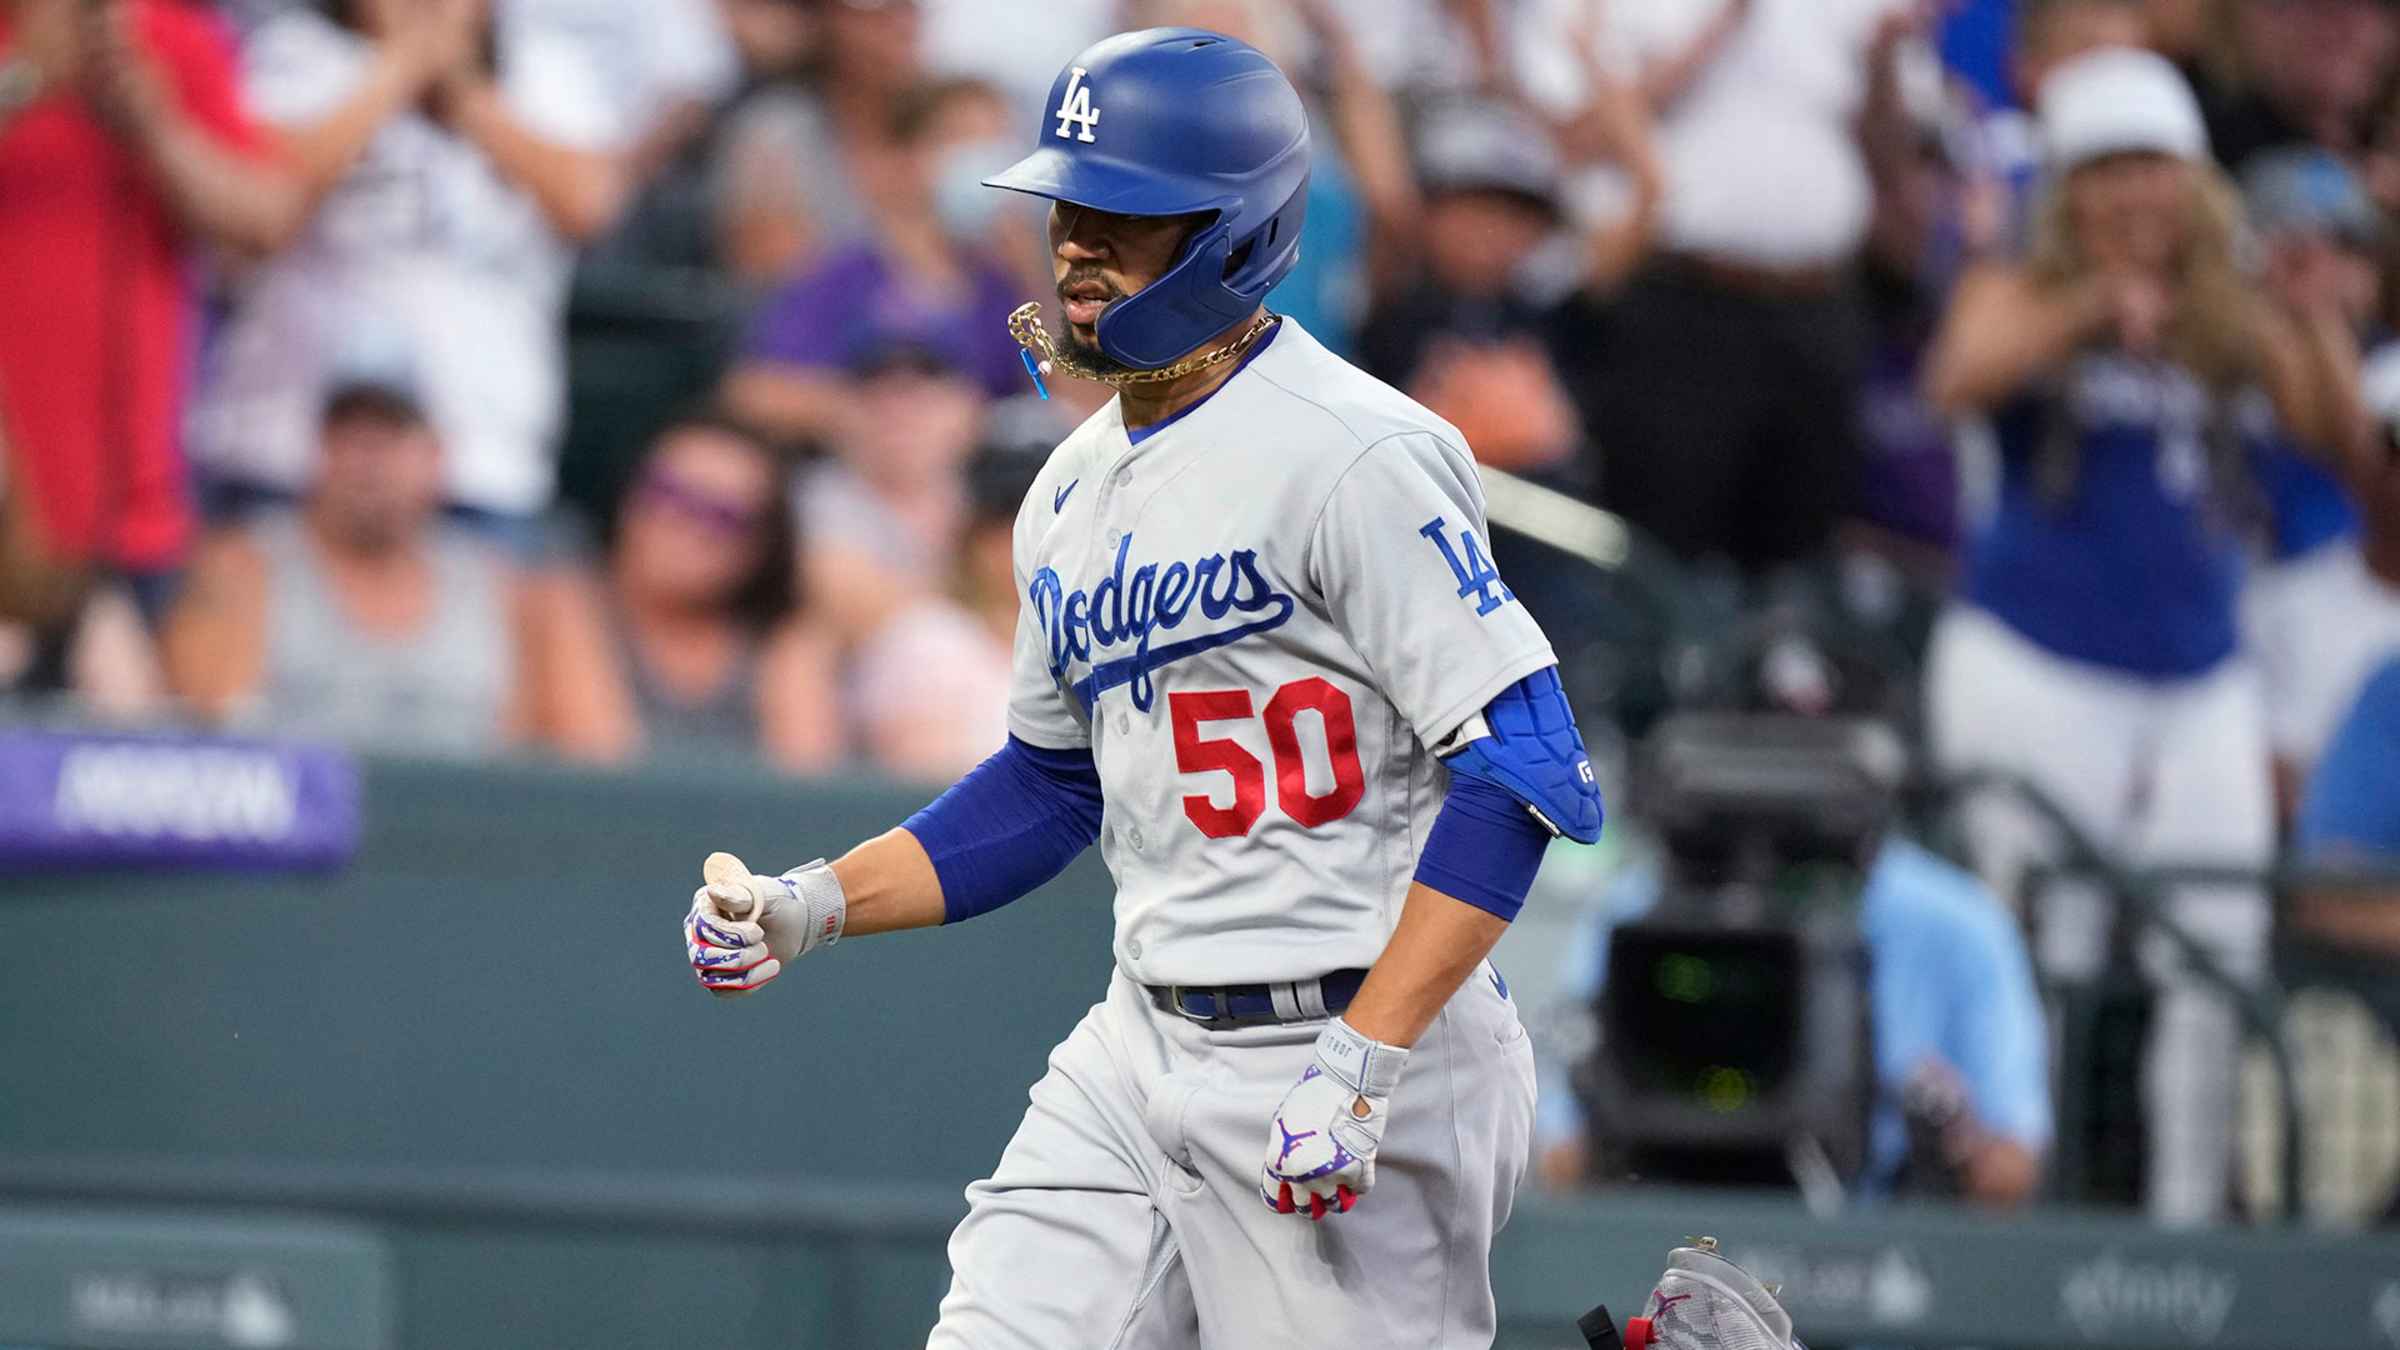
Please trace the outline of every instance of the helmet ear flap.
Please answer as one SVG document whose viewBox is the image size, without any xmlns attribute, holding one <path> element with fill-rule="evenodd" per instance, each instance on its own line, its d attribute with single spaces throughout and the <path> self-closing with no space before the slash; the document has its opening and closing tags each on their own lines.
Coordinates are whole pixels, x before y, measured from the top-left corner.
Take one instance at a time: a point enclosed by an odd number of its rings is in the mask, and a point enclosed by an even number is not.
<svg viewBox="0 0 2400 1350">
<path fill-rule="evenodd" d="M 1172 363 L 1199 342 L 1245 317 L 1296 264 L 1307 189 L 1305 176 L 1280 208 L 1245 238 L 1235 241 L 1225 213 L 1196 229 L 1166 273 L 1134 295 L 1110 307 L 1101 317 L 1098 335 L 1103 352 L 1131 366 L 1153 369 Z"/>
<path fill-rule="evenodd" d="M 1298 261 L 1300 235 L 1305 221 L 1308 178 L 1304 175 L 1283 204 L 1242 242 L 1239 257 L 1229 266 L 1225 281 L 1227 291 L 1254 303 L 1288 274 Z"/>
<path fill-rule="evenodd" d="M 1164 274 L 1134 294 L 1106 308 L 1100 319 L 1097 336 L 1102 350 L 1117 360 L 1140 369 L 1157 369 L 1173 363 L 1200 342 L 1243 317 L 1249 307 L 1239 304 L 1227 284 L 1233 243 L 1228 225 L 1221 217 L 1195 230 L 1182 252 Z"/>
</svg>

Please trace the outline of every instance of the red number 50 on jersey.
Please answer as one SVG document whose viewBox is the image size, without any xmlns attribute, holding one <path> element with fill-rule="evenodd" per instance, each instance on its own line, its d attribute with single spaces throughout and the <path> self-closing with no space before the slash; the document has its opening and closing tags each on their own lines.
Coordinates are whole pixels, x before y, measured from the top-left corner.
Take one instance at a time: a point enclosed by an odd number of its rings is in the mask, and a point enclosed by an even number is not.
<svg viewBox="0 0 2400 1350">
<path fill-rule="evenodd" d="M 1260 714 L 1273 752 L 1277 801 L 1284 814 L 1304 827 L 1315 828 L 1349 815 L 1363 796 L 1364 784 L 1351 701 L 1346 693 L 1322 677 L 1309 677 L 1280 687 Z M 1203 738 L 1203 723 L 1249 720 L 1255 714 L 1250 691 L 1170 693 L 1169 704 L 1178 769 L 1185 773 L 1224 772 L 1234 781 L 1233 801 L 1230 807 L 1216 805 L 1208 794 L 1185 795 L 1184 811 L 1205 836 L 1218 839 L 1247 836 L 1265 811 L 1266 775 L 1260 760 L 1231 737 Z M 1298 726 L 1300 712 L 1318 712 L 1334 784 L 1328 792 L 1312 795 L 1308 790 Z"/>
</svg>

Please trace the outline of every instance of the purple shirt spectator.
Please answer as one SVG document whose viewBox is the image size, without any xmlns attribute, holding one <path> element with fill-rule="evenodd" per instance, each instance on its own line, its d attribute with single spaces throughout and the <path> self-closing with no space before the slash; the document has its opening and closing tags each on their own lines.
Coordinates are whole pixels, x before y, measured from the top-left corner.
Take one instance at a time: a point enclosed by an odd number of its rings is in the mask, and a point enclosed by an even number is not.
<svg viewBox="0 0 2400 1350">
<path fill-rule="evenodd" d="M 1026 378 L 1005 320 L 1021 299 L 1008 273 L 982 258 L 967 261 L 968 289 L 963 295 L 934 297 L 911 293 L 907 279 L 869 243 L 834 249 L 818 266 L 786 283 L 764 304 L 748 336 L 745 354 L 749 360 L 846 372 L 869 350 L 901 340 L 928 347 L 967 373 L 995 398 L 1022 392 Z"/>
<path fill-rule="evenodd" d="M 1948 554 L 1957 546 L 1960 484 L 1951 428 L 1924 399 L 1918 386 L 1922 348 L 1904 339 L 1884 341 L 1872 352 L 1861 393 L 1862 436 L 1865 450 L 1857 512 L 1865 521 Z"/>
</svg>

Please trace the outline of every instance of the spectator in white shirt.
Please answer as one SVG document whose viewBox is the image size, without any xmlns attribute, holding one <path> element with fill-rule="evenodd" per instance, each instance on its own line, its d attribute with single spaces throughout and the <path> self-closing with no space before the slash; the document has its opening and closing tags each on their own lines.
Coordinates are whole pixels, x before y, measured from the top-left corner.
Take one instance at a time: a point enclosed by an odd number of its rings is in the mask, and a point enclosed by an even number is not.
<svg viewBox="0 0 2400 1350">
<path fill-rule="evenodd" d="M 1511 40 L 1540 17 L 1538 0 L 1328 0 L 1345 29 L 1355 36 L 1362 61 L 1381 86 L 1417 97 L 1507 94 L 1517 85 L 1514 57 L 1521 45 Z"/>
<path fill-rule="evenodd" d="M 717 260 L 713 162 L 740 108 L 764 81 L 796 65 L 807 40 L 796 0 L 767 4 L 712 0 L 503 0 L 511 24 L 555 32 L 584 50 L 583 60 L 626 94 L 617 104 L 625 119 L 616 137 L 629 148 L 629 179 L 636 192 L 613 230 L 584 248 L 578 292 L 610 293 L 618 281 L 645 285 L 660 271 L 681 270 L 676 286 L 696 281 L 692 273 L 715 268 Z"/>
<path fill-rule="evenodd" d="M 1657 148 L 1666 177 L 1657 256 L 1624 293 L 1610 374 L 1597 402 L 1604 431 L 1603 497 L 1685 558 L 1721 556 L 1754 573 L 1815 555 L 1827 544 L 1854 482 L 1859 458 L 1853 418 L 1865 339 L 1849 276 L 1872 215 L 1871 156 L 1904 156 L 1911 143 L 1897 85 L 1896 52 L 1914 12 L 1895 0 L 1618 0 L 1609 7 L 1614 42 L 1657 117 Z"/>
<path fill-rule="evenodd" d="M 1028 22 L 1019 7 L 982 0 L 923 0 L 923 41 L 927 66 L 933 74 L 976 78 L 997 87 L 1028 123 L 1039 112 L 1058 70 L 1076 53 L 1120 28 L 1136 25 L 1122 22 L 1118 0 L 1043 0 L 1040 22 Z"/>
<path fill-rule="evenodd" d="M 259 116 L 279 129 L 318 209 L 296 245 L 245 279 L 204 375 L 191 441 L 204 471 L 237 489 L 289 497 L 314 464 L 315 422 L 328 359 L 350 347 L 365 319 L 390 333 L 417 372 L 427 413 L 448 447 L 444 484 L 450 503 L 514 542 L 529 545 L 555 490 L 555 450 L 565 404 L 562 316 L 573 246 L 607 229 L 623 205 L 630 182 L 628 144 L 637 126 L 594 37 L 504 7 L 496 34 L 481 0 L 344 0 L 327 15 L 312 8 L 286 10 L 257 32 L 246 53 L 248 93 Z"/>
<path fill-rule="evenodd" d="M 722 106 L 735 94 L 741 79 L 741 60 L 718 0 L 494 0 L 501 45 L 574 49 L 576 62 L 599 72 L 618 120 L 606 139 L 625 150 L 628 205 L 606 237 L 587 241 L 586 262 L 703 267 L 713 260 L 713 243 L 707 221 L 706 140 Z"/>
<path fill-rule="evenodd" d="M 703 125 L 709 109 L 732 93 L 739 78 L 739 59 L 715 0 L 494 0 L 499 42 L 504 51 L 522 43 L 559 50 L 561 60 L 571 60 L 596 72 L 608 92 L 607 109 L 618 120 L 604 135 L 609 143 L 633 148 L 637 174 L 660 163 Z"/>
</svg>

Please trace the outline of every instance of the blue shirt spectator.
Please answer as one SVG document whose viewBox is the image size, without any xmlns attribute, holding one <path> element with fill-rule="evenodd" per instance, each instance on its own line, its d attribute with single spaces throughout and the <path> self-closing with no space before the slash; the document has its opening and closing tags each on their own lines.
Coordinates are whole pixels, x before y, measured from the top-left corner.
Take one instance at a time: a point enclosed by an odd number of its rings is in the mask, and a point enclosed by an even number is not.
<svg viewBox="0 0 2400 1350">
<path fill-rule="evenodd" d="M 2018 92 L 2012 87 L 2011 42 L 2017 22 L 2017 0 L 1964 0 L 1951 6 L 1940 30 L 1939 49 L 1949 68 L 1971 84 L 1985 101 L 1995 106 L 2009 106 Z"/>
<path fill-rule="evenodd" d="M 2367 683 L 2313 776 L 2298 819 L 2297 844 L 2303 856 L 2314 862 L 2400 863 L 2400 659 L 2384 665 Z"/>
<path fill-rule="evenodd" d="M 1901 1094 L 1912 1078 L 1937 1061 L 1957 1077 L 1980 1128 L 2038 1158 L 2049 1145 L 2052 1129 L 2046 1026 L 2020 931 L 2000 902 L 1974 877 L 1912 842 L 1895 838 L 1883 845 L 1870 870 L 1861 901 L 1860 924 L 1870 960 L 1870 1032 L 1878 1082 L 1863 1193 L 1888 1193 L 1906 1158 L 1909 1133 L 1900 1109 Z M 1605 981 L 1611 929 L 1649 915 L 1660 899 L 1661 874 L 1645 865 L 1625 872 L 1600 905 L 1585 915 L 1567 952 L 1560 993 L 1588 1006 Z M 1556 1067 L 1541 1076 L 1536 1142 L 1544 1153 L 1581 1135 L 1584 1118 L 1566 1074 Z"/>
<path fill-rule="evenodd" d="M 2358 516 L 2334 470 L 2314 456 L 2293 445 L 2278 428 L 2246 442 L 2247 460 L 2268 509 L 2267 555 L 2274 563 L 2285 563 L 2308 556 L 2324 546 L 2355 536 Z"/>
</svg>

